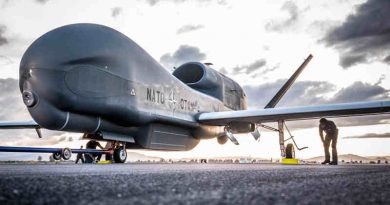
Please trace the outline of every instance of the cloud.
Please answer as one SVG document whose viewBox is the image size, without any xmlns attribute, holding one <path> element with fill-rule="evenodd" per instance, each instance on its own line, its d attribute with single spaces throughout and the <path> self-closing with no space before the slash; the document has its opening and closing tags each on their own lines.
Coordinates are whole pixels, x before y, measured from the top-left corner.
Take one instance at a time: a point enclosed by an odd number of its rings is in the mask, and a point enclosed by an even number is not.
<svg viewBox="0 0 390 205">
<path fill-rule="evenodd" d="M 313 105 L 322 103 L 326 100 L 321 96 L 335 90 L 335 86 L 329 83 L 321 81 L 299 81 L 295 83 L 278 104 L 278 107 L 287 106 Z M 287 80 L 288 79 L 282 79 L 274 82 L 262 84 L 257 86 L 245 86 L 243 87 L 248 97 L 248 103 L 250 107 L 255 108 L 263 108 L 272 98 Z"/>
<path fill-rule="evenodd" d="M 314 35 L 318 35 L 318 36 L 322 35 L 327 32 L 331 29 L 339 25 L 339 23 L 340 22 L 327 19 L 328 20 L 316 20 L 311 23 L 310 24 L 306 29 L 306 31 L 307 31 L 314 34 Z"/>
<path fill-rule="evenodd" d="M 150 6 L 154 6 L 155 5 L 160 1 L 162 0 L 146 0 L 146 1 Z"/>
<path fill-rule="evenodd" d="M 162 2 L 169 2 L 177 4 L 189 2 L 207 3 L 214 3 L 214 2 L 218 4 L 219 5 L 223 6 L 227 5 L 227 4 L 226 0 L 146 0 L 146 3 L 150 5 L 150 6 L 154 6 L 159 3 Z"/>
<path fill-rule="evenodd" d="M 224 67 L 220 69 L 219 68 L 219 72 L 225 75 L 229 74 L 228 73 L 228 72 Z"/>
<path fill-rule="evenodd" d="M 111 9 L 111 16 L 114 18 L 118 17 L 122 12 L 123 11 L 121 7 L 115 7 Z"/>
<path fill-rule="evenodd" d="M 384 0 L 376 0 L 374 1 L 368 1 L 358 6 L 355 12 L 347 17 L 347 19 L 340 25 L 330 30 L 323 39 L 327 46 L 332 46 L 339 50 L 340 54 L 340 65 L 345 69 L 349 68 L 355 65 L 363 63 L 369 63 L 375 61 L 388 62 L 386 56 L 389 56 L 390 52 L 390 21 L 387 20 L 390 19 L 390 1 Z"/>
<path fill-rule="evenodd" d="M 278 105 L 278 107 L 286 107 L 308 105 L 320 105 L 325 104 L 346 103 L 351 102 L 372 101 L 385 100 L 390 99 L 390 91 L 386 89 L 378 84 L 383 78 L 375 84 L 369 84 L 358 81 L 348 86 L 337 91 L 335 85 L 324 81 L 300 81 L 296 82 L 281 100 Z M 287 80 L 288 79 L 277 80 L 277 81 L 256 86 L 245 86 L 243 87 L 247 94 L 249 106 L 255 108 L 263 108 L 272 98 Z M 336 92 L 330 97 L 326 98 L 325 96 L 332 92 Z"/>
<path fill-rule="evenodd" d="M 385 138 L 390 138 L 390 133 L 384 133 L 380 134 L 374 133 L 366 133 L 368 134 L 353 136 L 347 136 L 342 138 L 345 139 L 358 139 L 375 138 L 380 138 L 378 139 Z"/>
<path fill-rule="evenodd" d="M 375 84 L 374 85 L 357 81 L 359 82 L 355 82 L 351 85 L 338 91 L 333 98 L 331 98 L 329 103 L 340 103 L 349 102 L 370 101 L 375 101 L 388 99 L 390 98 L 389 91 L 379 85 Z"/>
<path fill-rule="evenodd" d="M 204 28 L 204 26 L 202 25 L 195 25 L 187 24 L 189 25 L 185 25 L 178 29 L 176 33 L 179 34 L 187 33 L 190 32 L 198 30 Z"/>
<path fill-rule="evenodd" d="M 235 74 L 243 72 L 246 74 L 250 74 L 266 65 L 266 60 L 264 59 L 261 59 L 257 60 L 252 63 L 247 65 L 237 66 L 233 68 L 233 74 Z"/>
<path fill-rule="evenodd" d="M 300 81 L 296 82 L 281 100 L 277 106 L 278 107 L 308 106 L 313 105 L 319 105 L 341 103 L 386 100 L 390 100 L 389 91 L 379 85 L 382 78 L 375 84 L 371 84 L 360 82 L 356 82 L 348 86 L 337 91 L 335 85 L 324 81 Z M 246 91 L 248 105 L 250 109 L 262 109 L 272 98 L 287 80 L 288 79 L 278 80 L 277 81 L 256 86 L 245 86 L 242 88 Z M 357 117 L 352 117 L 335 119 L 336 124 L 339 126 L 354 126 L 365 125 L 386 124 L 390 124 L 390 114 L 384 115 L 377 115 Z M 306 120 L 308 121 L 287 122 L 293 128 L 309 128 L 318 126 L 317 120 Z"/>
<path fill-rule="evenodd" d="M 13 62 L 10 58 L 6 56 L 0 55 L 0 66 L 8 65 L 13 63 Z"/>
<path fill-rule="evenodd" d="M 50 0 L 35 0 L 37 3 L 44 4 L 48 2 Z"/>
<path fill-rule="evenodd" d="M 217 0 L 217 2 L 216 0 L 217 4 L 223 6 L 227 5 L 227 1 L 225 0 Z"/>
<path fill-rule="evenodd" d="M 44 137 L 42 138 L 38 138 L 37 136 L 18 138 L 4 142 L 3 140 L 2 145 L 3 146 L 32 146 L 30 147 L 39 146 L 49 146 L 56 145 L 63 142 L 71 142 L 74 140 L 73 137 L 69 136 L 65 133 L 61 132 L 57 132 L 45 130 L 45 132 L 43 132 Z M 82 134 L 80 134 L 80 137 L 76 140 L 81 140 Z M 31 130 L 31 133 L 34 133 L 36 131 Z M 48 136 L 50 132 L 51 137 L 48 137 Z"/>
<path fill-rule="evenodd" d="M 366 63 L 368 62 L 367 57 L 366 55 L 359 55 L 355 56 L 351 55 L 353 56 L 345 56 L 341 58 L 339 63 L 343 68 L 347 68 L 352 66 L 355 65 L 362 63 Z"/>
<path fill-rule="evenodd" d="M 19 89 L 19 85 L 18 80 L 9 78 L 7 79 L 0 79 L 0 108 L 1 106 L 0 113 L 0 120 L 31 120 L 31 118 L 26 108 L 23 103 L 21 95 Z"/>
<path fill-rule="evenodd" d="M 206 54 L 202 53 L 198 47 L 191 46 L 187 45 L 181 45 L 173 54 L 167 53 L 160 57 L 160 61 L 166 68 L 170 69 L 174 67 L 180 66 L 182 64 L 188 62 L 198 62 L 202 61 L 206 59 Z"/>
<path fill-rule="evenodd" d="M 6 8 L 8 5 L 10 1 L 11 0 L 3 0 L 1 3 L 1 8 Z"/>
<path fill-rule="evenodd" d="M 386 79 L 386 75 L 382 74 L 378 80 L 374 85 L 378 85 L 377 86 L 381 84 L 382 84 L 382 82 Z"/>
<path fill-rule="evenodd" d="M 279 68 L 280 64 L 278 64 L 272 67 L 270 67 L 266 66 L 265 69 L 264 68 L 261 72 L 251 76 L 252 78 L 256 78 L 260 76 L 263 76 L 263 79 L 267 79 L 268 78 L 263 75 L 267 75 L 265 74 L 272 72 Z"/>
<path fill-rule="evenodd" d="M 277 21 L 278 20 L 274 20 L 270 22 L 265 25 L 265 29 L 271 31 L 282 31 L 289 28 L 294 25 L 295 25 L 299 18 L 299 11 L 297 6 L 294 2 L 290 1 L 286 1 L 281 8 L 282 11 L 287 11 L 289 15 L 290 16 L 286 19 Z"/>
<path fill-rule="evenodd" d="M 4 35 L 6 28 L 6 26 L 4 25 L 0 25 L 0 46 L 4 45 L 8 43 L 8 40 Z"/>
<path fill-rule="evenodd" d="M 0 79 L 0 117 L 0 121 L 27 121 L 32 120 L 31 116 L 30 116 L 26 107 L 23 103 L 19 88 L 18 80 L 9 78 L 7 79 Z M 27 129 L 5 130 L 0 129 L 0 133 L 1 145 L 12 146 L 24 146 L 31 142 L 31 146 L 36 145 L 50 145 L 55 142 L 51 137 L 63 134 L 65 132 L 61 132 L 46 130 L 42 130 L 43 134 L 43 139 L 38 139 L 36 132 L 32 129 Z M 38 144 L 32 143 L 34 142 Z"/>
<path fill-rule="evenodd" d="M 383 61 L 389 64 L 390 64 L 390 55 L 385 58 L 384 59 Z"/>
<path fill-rule="evenodd" d="M 267 68 L 264 70 L 263 70 L 261 74 L 264 74 L 274 71 L 279 68 L 279 64 L 273 67 Z"/>
</svg>

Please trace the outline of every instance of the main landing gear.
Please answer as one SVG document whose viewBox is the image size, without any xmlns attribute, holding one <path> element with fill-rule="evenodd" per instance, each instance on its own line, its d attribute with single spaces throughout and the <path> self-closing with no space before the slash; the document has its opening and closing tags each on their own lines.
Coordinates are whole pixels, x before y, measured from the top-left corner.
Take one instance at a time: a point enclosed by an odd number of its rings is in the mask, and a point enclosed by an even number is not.
<svg viewBox="0 0 390 205">
<path fill-rule="evenodd" d="M 262 127 L 279 133 L 279 142 L 282 160 L 282 164 L 297 164 L 299 163 L 297 159 L 295 157 L 295 152 L 294 148 L 301 150 L 308 148 L 309 147 L 298 147 L 293 135 L 291 133 L 284 121 L 285 120 L 279 120 L 278 123 L 278 129 L 265 125 L 261 124 L 258 125 Z M 287 139 L 285 139 L 284 134 L 284 129 L 285 127 L 290 137 Z M 294 143 L 288 143 L 285 147 L 285 142 L 289 140 L 290 140 Z"/>
</svg>

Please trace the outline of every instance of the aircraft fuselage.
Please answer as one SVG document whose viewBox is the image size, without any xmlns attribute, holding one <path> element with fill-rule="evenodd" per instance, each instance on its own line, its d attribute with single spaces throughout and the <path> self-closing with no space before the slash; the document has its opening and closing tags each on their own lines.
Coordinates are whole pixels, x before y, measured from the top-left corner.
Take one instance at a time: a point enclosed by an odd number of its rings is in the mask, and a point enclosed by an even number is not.
<svg viewBox="0 0 390 205">
<path fill-rule="evenodd" d="M 115 30 L 104 26 L 92 24 L 74 24 L 55 29 L 38 38 L 25 52 L 20 65 L 20 88 L 25 103 L 33 119 L 41 126 L 48 129 L 66 131 L 86 133 L 97 133 L 97 138 L 104 140 L 121 141 L 136 145 L 143 148 L 171 150 L 190 150 L 202 139 L 217 137 L 224 135 L 224 127 L 201 125 L 196 120 L 196 114 L 203 112 L 214 112 L 230 110 L 240 110 L 246 108 L 245 95 L 239 85 L 232 80 L 201 63 L 191 62 L 178 67 L 172 75 L 132 40 Z M 251 125 L 245 125 L 243 130 L 252 130 Z"/>
</svg>

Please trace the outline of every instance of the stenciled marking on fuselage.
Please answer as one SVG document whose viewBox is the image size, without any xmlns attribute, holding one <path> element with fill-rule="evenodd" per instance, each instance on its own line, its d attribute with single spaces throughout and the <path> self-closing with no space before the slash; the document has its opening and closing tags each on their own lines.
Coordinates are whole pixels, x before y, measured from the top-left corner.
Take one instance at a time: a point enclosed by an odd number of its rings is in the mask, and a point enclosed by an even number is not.
<svg viewBox="0 0 390 205">
<path fill-rule="evenodd" d="M 162 91 L 151 89 L 153 88 L 147 88 L 147 101 L 154 102 L 158 104 L 165 104 L 165 102 L 164 93 Z"/>
<path fill-rule="evenodd" d="M 164 105 L 167 100 L 169 101 L 169 108 L 174 110 L 179 109 L 189 111 L 196 111 L 200 108 L 199 107 L 198 101 L 194 101 L 183 98 L 179 98 L 181 99 L 177 101 L 175 99 L 175 95 L 173 91 L 171 91 L 169 95 L 169 99 L 165 99 L 166 96 L 163 91 L 151 88 L 147 88 L 146 91 L 146 100 L 154 103 Z"/>
<path fill-rule="evenodd" d="M 198 102 L 196 101 L 190 101 L 185 99 L 181 99 L 179 103 L 180 109 L 184 110 L 195 111 L 197 110 L 198 106 Z"/>
</svg>

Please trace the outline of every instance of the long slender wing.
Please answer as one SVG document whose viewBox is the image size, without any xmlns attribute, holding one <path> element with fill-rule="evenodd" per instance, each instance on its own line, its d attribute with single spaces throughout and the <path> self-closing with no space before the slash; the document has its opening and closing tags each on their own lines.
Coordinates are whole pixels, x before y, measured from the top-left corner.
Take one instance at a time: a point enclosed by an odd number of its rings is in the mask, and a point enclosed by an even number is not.
<svg viewBox="0 0 390 205">
<path fill-rule="evenodd" d="M 316 106 L 289 107 L 287 108 L 275 108 L 255 110 L 228 111 L 220 112 L 202 113 L 198 115 L 197 120 L 201 123 L 211 125 L 226 125 L 232 122 L 238 121 L 255 123 L 274 122 L 280 120 L 299 120 L 326 117 L 337 117 L 359 115 L 368 115 L 386 113 L 390 113 L 390 101 L 380 101 L 376 102 L 365 102 L 353 103 L 335 104 Z"/>
<path fill-rule="evenodd" d="M 1 122 L 0 120 L 0 129 L 36 129 L 41 127 L 34 121 L 29 121 L 11 122 Z"/>
</svg>

